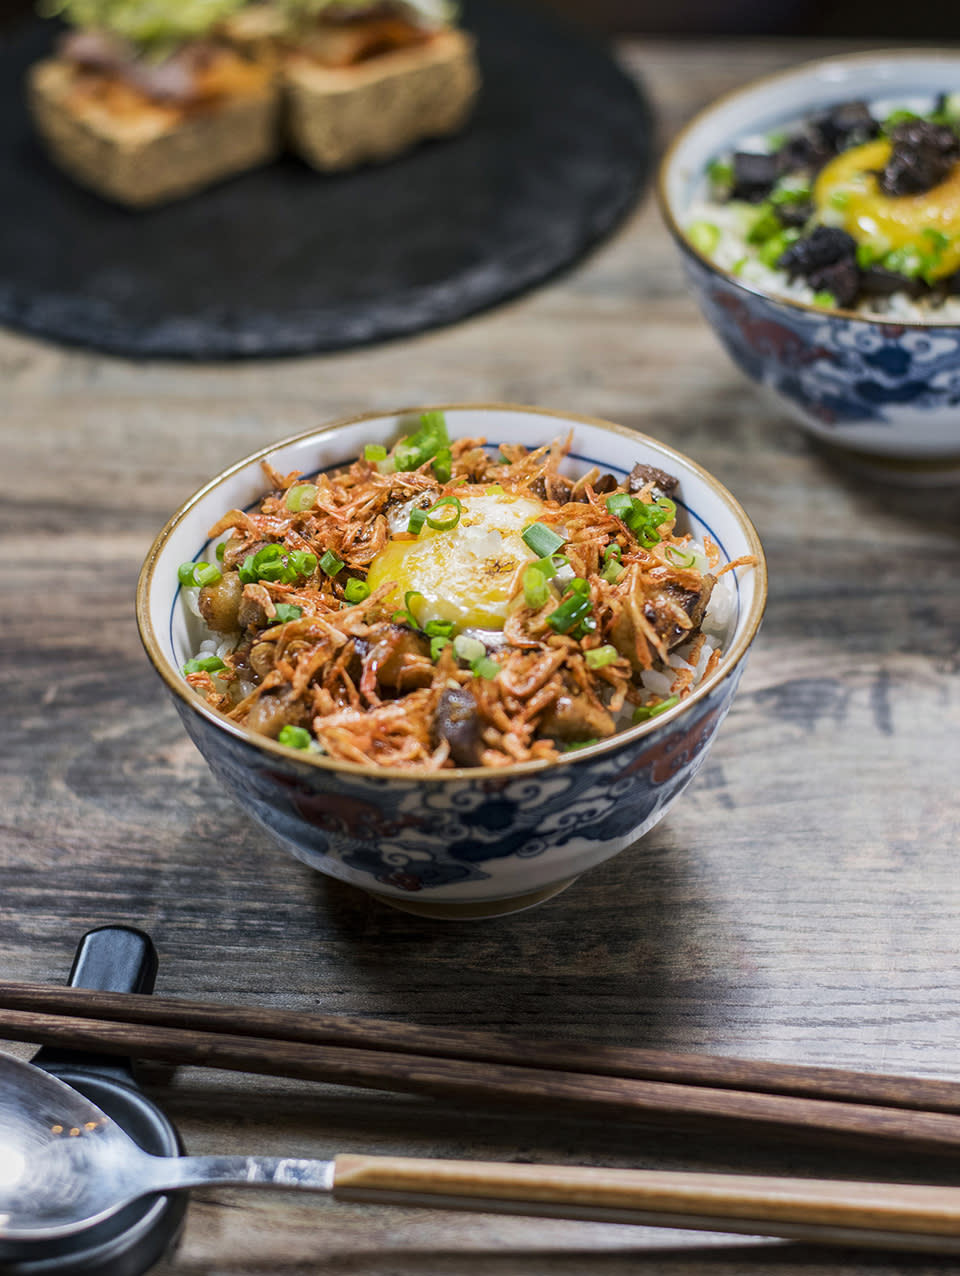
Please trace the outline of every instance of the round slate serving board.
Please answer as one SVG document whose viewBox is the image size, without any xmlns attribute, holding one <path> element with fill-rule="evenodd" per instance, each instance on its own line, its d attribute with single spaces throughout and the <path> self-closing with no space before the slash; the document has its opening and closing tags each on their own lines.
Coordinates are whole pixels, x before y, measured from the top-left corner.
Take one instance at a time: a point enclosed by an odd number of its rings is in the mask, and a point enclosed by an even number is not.
<svg viewBox="0 0 960 1276">
<path fill-rule="evenodd" d="M 119 355 L 203 359 L 284 355 L 341 349 L 451 323 L 529 288 L 569 265 L 614 227 L 636 200 L 649 174 L 653 144 L 651 111 L 641 92 L 599 46 L 534 11 L 489 0 L 467 0 L 462 24 L 475 35 L 484 83 L 475 116 L 466 131 L 453 138 L 425 144 L 394 162 L 341 175 L 323 177 L 292 156 L 164 208 L 139 213 L 114 206 L 74 185 L 49 162 L 32 132 L 24 103 L 23 70 L 50 47 L 52 30 L 34 25 L 0 49 L 0 323 L 62 342 L 81 344 Z"/>
</svg>

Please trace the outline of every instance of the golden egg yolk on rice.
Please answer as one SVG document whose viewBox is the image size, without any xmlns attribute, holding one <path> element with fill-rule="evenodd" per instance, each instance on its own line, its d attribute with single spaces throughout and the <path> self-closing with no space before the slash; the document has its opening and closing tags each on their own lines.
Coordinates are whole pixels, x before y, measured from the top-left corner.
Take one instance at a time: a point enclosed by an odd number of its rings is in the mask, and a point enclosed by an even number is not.
<svg viewBox="0 0 960 1276">
<path fill-rule="evenodd" d="M 935 261 L 930 263 L 926 273 L 930 279 L 945 278 L 960 269 L 960 165 L 956 166 L 943 182 L 925 192 L 909 195 L 886 196 L 878 187 L 877 173 L 883 170 L 890 156 L 891 142 L 882 138 L 843 151 L 822 169 L 814 185 L 814 203 L 822 215 L 830 210 L 831 225 L 838 223 L 860 243 L 881 245 L 883 253 L 902 248 L 928 255 L 934 238 L 943 237 L 943 242 Z"/>
<path fill-rule="evenodd" d="M 410 591 L 421 596 L 410 598 L 410 609 L 420 626 L 434 620 L 454 622 L 456 632 L 468 628 L 502 629 L 520 569 L 537 558 L 522 539 L 522 531 L 545 514 L 545 506 L 533 496 L 521 496 L 490 489 L 470 493 L 462 488 L 457 493 L 462 507 L 459 522 L 450 530 L 437 530 L 425 524 L 416 539 L 392 539 L 372 560 L 366 580 L 373 590 L 391 580 L 397 584 L 391 598 L 399 609 Z M 442 506 L 442 517 L 449 515 L 450 506 Z"/>
</svg>

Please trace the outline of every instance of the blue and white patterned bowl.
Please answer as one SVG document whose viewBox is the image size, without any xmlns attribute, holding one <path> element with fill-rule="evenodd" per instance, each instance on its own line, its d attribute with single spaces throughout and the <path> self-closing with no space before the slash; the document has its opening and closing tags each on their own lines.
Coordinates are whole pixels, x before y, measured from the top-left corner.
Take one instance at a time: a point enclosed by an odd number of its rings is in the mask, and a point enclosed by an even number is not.
<svg viewBox="0 0 960 1276">
<path fill-rule="evenodd" d="M 854 311 L 832 310 L 766 294 L 712 263 L 692 245 L 682 229 L 708 162 L 743 136 L 774 131 L 846 99 L 928 100 L 942 90 L 952 91 L 960 80 L 960 52 L 944 50 L 901 53 L 888 51 L 822 59 L 751 84 L 715 102 L 692 120 L 673 142 L 661 165 L 658 190 L 662 214 L 680 247 L 687 278 L 703 312 L 736 364 L 815 437 L 851 454 L 876 473 L 931 483 L 960 476 L 960 323 L 915 323 L 867 317 Z"/>
<path fill-rule="evenodd" d="M 169 689 L 188 733 L 218 779 L 252 818 L 298 859 L 410 911 L 441 917 L 492 916 L 529 906 L 555 893 L 585 870 L 626 848 L 656 823 L 699 769 L 732 699 L 764 610 L 767 574 L 757 533 L 736 500 L 699 466 L 662 444 L 610 423 L 511 405 L 442 406 L 452 437 L 486 437 L 494 451 L 502 440 L 534 447 L 572 432 L 569 473 L 583 473 L 593 465 L 622 477 L 640 460 L 680 477 L 677 502 L 694 537 L 711 536 L 726 560 L 754 554 L 756 567 L 737 570 L 735 615 L 721 665 L 681 704 L 656 719 L 550 763 L 534 762 L 494 770 L 394 771 L 304 754 L 247 731 L 212 709 L 187 685 L 179 671 L 198 646 L 190 615 L 178 595 L 177 566 L 202 554 L 208 530 L 227 509 L 253 507 L 264 492 L 262 457 L 279 471 L 311 473 L 354 460 L 366 443 L 392 443 L 426 407 L 353 418 L 280 442 L 230 467 L 189 499 L 158 535 L 142 567 L 137 594 L 138 625 L 148 656 Z"/>
</svg>

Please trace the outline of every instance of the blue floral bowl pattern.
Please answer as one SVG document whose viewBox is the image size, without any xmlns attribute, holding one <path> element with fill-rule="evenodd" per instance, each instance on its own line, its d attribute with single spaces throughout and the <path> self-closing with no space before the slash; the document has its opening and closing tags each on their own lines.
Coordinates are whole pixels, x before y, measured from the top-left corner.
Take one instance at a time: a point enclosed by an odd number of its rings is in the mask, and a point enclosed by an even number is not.
<svg viewBox="0 0 960 1276">
<path fill-rule="evenodd" d="M 771 132 L 841 100 L 929 98 L 942 85 L 950 89 L 960 72 L 960 55 L 950 52 L 896 54 L 889 52 L 820 60 L 753 84 L 718 101 L 695 118 L 677 138 L 660 167 L 659 197 L 665 219 L 681 249 L 687 280 L 708 322 L 739 368 L 774 397 L 778 404 L 815 437 L 868 460 L 872 468 L 934 479 L 952 476 L 960 467 L 960 322 L 900 322 L 849 311 L 827 309 L 764 293 L 715 265 L 695 249 L 684 234 L 685 213 L 699 188 L 706 163 L 744 135 Z"/>
<path fill-rule="evenodd" d="M 694 536 L 711 535 L 727 559 L 753 553 L 758 564 L 736 573 L 736 607 L 724 661 L 685 702 L 657 719 L 550 763 L 529 763 L 496 770 L 468 769 L 435 773 L 379 769 L 302 754 L 244 730 L 209 708 L 186 684 L 179 672 L 194 640 L 176 589 L 176 563 L 197 555 L 215 518 L 227 507 L 249 504 L 262 491 L 261 455 L 281 470 L 309 473 L 355 457 L 365 442 L 389 442 L 404 430 L 405 412 L 352 421 L 282 443 L 235 466 L 188 501 L 159 536 L 144 565 L 138 590 L 138 619 L 146 651 L 171 691 L 185 728 L 216 777 L 253 820 L 296 857 L 319 870 L 419 913 L 449 917 L 494 915 L 524 907 L 556 892 L 585 870 L 629 846 L 657 822 L 698 771 L 739 684 L 746 654 L 760 623 L 765 601 L 765 567 L 757 535 L 735 500 L 698 467 L 670 449 L 619 427 L 528 409 L 493 405 L 445 409 L 451 433 L 538 444 L 574 429 L 570 468 L 581 472 L 592 463 L 622 475 L 639 459 L 680 475 L 679 500 Z"/>
</svg>

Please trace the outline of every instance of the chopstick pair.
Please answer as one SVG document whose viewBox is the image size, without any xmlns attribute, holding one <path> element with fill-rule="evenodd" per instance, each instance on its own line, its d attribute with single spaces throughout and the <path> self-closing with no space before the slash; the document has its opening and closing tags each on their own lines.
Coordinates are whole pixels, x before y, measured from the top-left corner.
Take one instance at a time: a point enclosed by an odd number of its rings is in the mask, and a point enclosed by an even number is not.
<svg viewBox="0 0 960 1276">
<path fill-rule="evenodd" d="M 679 1126 L 837 1141 L 878 1140 L 913 1152 L 948 1152 L 960 1149 L 960 1084 L 928 1079 L 573 1042 L 531 1040 L 502 1034 L 429 1028 L 379 1021 L 17 982 L 0 982 L 0 1037 L 167 1062 L 288 1077 L 460 1101 L 546 1107 L 556 1115 L 637 1120 Z"/>
</svg>

